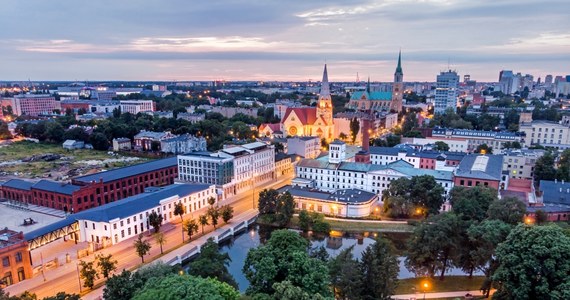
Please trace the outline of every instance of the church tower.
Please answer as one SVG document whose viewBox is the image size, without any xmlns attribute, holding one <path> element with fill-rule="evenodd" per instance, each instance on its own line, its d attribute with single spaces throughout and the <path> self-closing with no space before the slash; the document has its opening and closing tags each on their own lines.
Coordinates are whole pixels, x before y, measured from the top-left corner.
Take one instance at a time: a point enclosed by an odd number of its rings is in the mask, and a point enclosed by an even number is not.
<svg viewBox="0 0 570 300">
<path fill-rule="evenodd" d="M 325 63 L 323 76 L 321 89 L 317 105 L 317 117 L 320 118 L 321 116 L 326 123 L 326 126 L 330 127 L 328 131 L 324 136 L 328 140 L 332 139 L 333 117 L 332 99 L 330 93 L 330 89 L 328 79 L 327 67 Z"/>
<path fill-rule="evenodd" d="M 403 95 L 403 73 L 401 65 L 401 50 L 399 53 L 398 62 L 396 70 L 394 74 L 394 81 L 392 91 L 392 99 L 390 109 L 395 111 L 399 113 L 402 111 Z"/>
</svg>

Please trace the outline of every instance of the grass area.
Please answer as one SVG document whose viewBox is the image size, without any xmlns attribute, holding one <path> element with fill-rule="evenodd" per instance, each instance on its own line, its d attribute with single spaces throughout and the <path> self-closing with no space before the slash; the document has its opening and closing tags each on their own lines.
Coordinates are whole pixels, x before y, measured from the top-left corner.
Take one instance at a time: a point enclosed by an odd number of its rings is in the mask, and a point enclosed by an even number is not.
<svg viewBox="0 0 570 300">
<path fill-rule="evenodd" d="M 24 177 L 34 178 L 35 177 L 51 177 L 54 179 L 65 175 L 71 169 L 82 169 L 82 174 L 89 170 L 103 168 L 107 169 L 121 167 L 135 163 L 142 163 L 144 159 L 128 162 L 112 162 L 102 165 L 91 166 L 84 164 L 76 164 L 76 162 L 90 160 L 97 160 L 101 161 L 106 159 L 121 158 L 118 156 L 113 156 L 104 151 L 100 151 L 87 149 L 71 150 L 63 149 L 62 145 L 58 144 L 36 143 L 25 141 L 21 141 L 5 146 L 0 147 L 0 161 L 4 162 L 21 160 L 35 155 L 50 154 L 56 154 L 64 156 L 66 158 L 48 162 L 42 160 L 11 165 L 2 166 L 2 171 Z"/>
<path fill-rule="evenodd" d="M 325 221 L 330 224 L 332 230 L 340 231 L 345 232 L 412 232 L 414 227 L 410 225 L 406 224 L 393 224 L 379 223 L 361 222 L 358 220 L 345 221 L 327 220 Z M 291 220 L 291 227 L 295 228 L 299 228 L 299 219 L 296 215 Z"/>
<path fill-rule="evenodd" d="M 396 294 L 407 294 L 414 293 L 417 291 L 423 293 L 424 289 L 422 286 L 424 282 L 428 282 L 428 287 L 427 292 L 439 292 L 479 290 L 485 277 L 483 276 L 473 276 L 470 280 L 468 276 L 446 276 L 442 282 L 437 278 L 434 279 L 416 278 L 403 279 L 399 280 L 399 284 L 396 290 Z"/>
</svg>

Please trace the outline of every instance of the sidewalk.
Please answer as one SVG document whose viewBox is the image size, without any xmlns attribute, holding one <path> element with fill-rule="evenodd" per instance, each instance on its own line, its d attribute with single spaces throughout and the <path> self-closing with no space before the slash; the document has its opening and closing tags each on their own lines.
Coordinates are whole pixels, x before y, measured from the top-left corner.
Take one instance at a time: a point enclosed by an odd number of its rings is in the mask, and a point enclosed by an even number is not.
<svg viewBox="0 0 570 300">
<path fill-rule="evenodd" d="M 445 292 L 429 293 L 425 293 L 425 299 L 449 298 L 456 297 L 463 300 L 466 294 L 470 294 L 473 296 L 482 296 L 481 291 L 455 291 L 453 292 Z M 417 293 L 413 294 L 409 294 L 393 295 L 392 298 L 396 300 L 401 300 L 424 299 L 424 293 Z"/>
</svg>

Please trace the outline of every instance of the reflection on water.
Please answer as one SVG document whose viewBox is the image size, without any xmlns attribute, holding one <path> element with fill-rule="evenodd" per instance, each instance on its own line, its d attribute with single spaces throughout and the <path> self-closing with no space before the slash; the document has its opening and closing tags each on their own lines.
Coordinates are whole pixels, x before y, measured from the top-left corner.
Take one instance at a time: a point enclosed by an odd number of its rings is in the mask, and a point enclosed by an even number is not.
<svg viewBox="0 0 570 300">
<path fill-rule="evenodd" d="M 274 229 L 264 226 L 255 225 L 251 227 L 244 233 L 230 240 L 226 241 L 221 244 L 221 252 L 230 254 L 231 261 L 228 268 L 238 284 L 240 292 L 245 292 L 249 284 L 242 272 L 242 268 L 244 264 L 247 254 L 250 249 L 258 247 L 261 243 L 265 243 Z M 374 243 L 375 233 L 370 234 L 366 233 L 362 234 L 351 234 L 345 233 L 327 237 L 310 237 L 312 248 L 317 247 L 324 246 L 331 257 L 338 255 L 344 249 L 354 246 L 353 250 L 353 254 L 356 258 L 360 259 L 364 250 L 370 245 Z M 393 234 L 387 234 L 384 236 L 392 241 L 399 254 L 402 255 L 404 242 L 408 234 L 395 233 Z M 404 265 L 404 256 L 399 256 L 399 263 L 400 268 L 398 278 L 402 279 L 415 277 L 413 273 L 409 272 Z M 453 269 L 445 273 L 448 275 L 466 275 L 461 270 Z"/>
</svg>

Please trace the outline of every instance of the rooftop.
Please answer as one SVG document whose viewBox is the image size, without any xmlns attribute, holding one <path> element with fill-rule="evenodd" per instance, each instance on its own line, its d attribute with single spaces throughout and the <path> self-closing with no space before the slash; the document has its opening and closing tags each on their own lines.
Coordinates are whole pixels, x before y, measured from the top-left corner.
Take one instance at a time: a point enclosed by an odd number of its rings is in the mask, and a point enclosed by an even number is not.
<svg viewBox="0 0 570 300">
<path fill-rule="evenodd" d="M 89 175 L 82 176 L 74 178 L 75 182 L 76 181 L 87 183 L 95 181 L 103 180 L 104 183 L 113 181 L 149 172 L 166 168 L 173 167 L 177 166 L 177 157 L 171 157 L 169 158 L 161 159 L 135 165 L 130 166 L 97 173 Z"/>
<path fill-rule="evenodd" d="M 15 232 L 17 231 L 9 230 L 6 226 L 6 228 L 0 230 L 0 249 L 24 242 L 24 236 L 19 232 Z"/>
<path fill-rule="evenodd" d="M 19 179 L 11 179 L 0 184 L 1 186 L 6 187 L 23 190 L 31 190 L 31 188 L 34 184 L 34 182 L 27 181 Z"/>
<path fill-rule="evenodd" d="M 539 184 L 539 189 L 542 193 L 543 197 L 543 201 L 546 205 L 548 203 L 551 204 L 557 204 L 570 205 L 570 183 L 562 181 L 549 181 L 541 180 Z"/>
<path fill-rule="evenodd" d="M 487 155 L 469 154 L 463 158 L 454 172 L 456 176 L 486 180 L 501 180 L 502 175 L 503 155 Z"/>
<path fill-rule="evenodd" d="M 356 189 L 340 189 L 332 193 L 325 192 L 320 190 L 302 187 L 294 186 L 286 186 L 278 190 L 281 192 L 289 192 L 294 197 L 300 197 L 316 199 L 323 201 L 330 202 L 334 202 L 342 204 L 357 204 L 366 203 L 374 200 L 378 197 L 376 194 Z"/>
<path fill-rule="evenodd" d="M 46 180 L 41 180 L 39 181 L 33 185 L 33 188 L 36 189 L 54 192 L 62 194 L 71 195 L 76 191 L 80 190 L 80 186 L 70 184 L 62 182 L 57 182 Z"/>
</svg>

